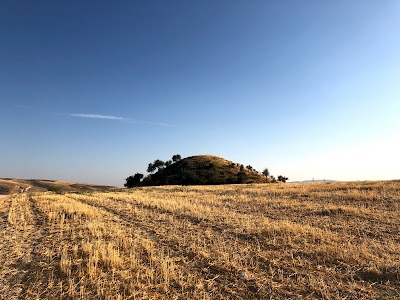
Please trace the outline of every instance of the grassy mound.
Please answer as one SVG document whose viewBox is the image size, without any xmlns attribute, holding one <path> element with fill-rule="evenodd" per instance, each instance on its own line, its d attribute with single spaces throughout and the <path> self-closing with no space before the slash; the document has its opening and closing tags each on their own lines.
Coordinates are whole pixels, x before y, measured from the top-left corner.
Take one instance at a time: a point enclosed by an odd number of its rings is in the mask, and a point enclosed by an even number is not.
<svg viewBox="0 0 400 300">
<path fill-rule="evenodd" d="M 228 184 L 251 183 L 266 183 L 266 177 L 253 170 L 248 169 L 238 164 L 216 156 L 208 155 L 199 155 L 185 158 L 147 177 L 142 181 L 141 185 L 149 186 L 164 185 L 213 185 Z"/>
</svg>

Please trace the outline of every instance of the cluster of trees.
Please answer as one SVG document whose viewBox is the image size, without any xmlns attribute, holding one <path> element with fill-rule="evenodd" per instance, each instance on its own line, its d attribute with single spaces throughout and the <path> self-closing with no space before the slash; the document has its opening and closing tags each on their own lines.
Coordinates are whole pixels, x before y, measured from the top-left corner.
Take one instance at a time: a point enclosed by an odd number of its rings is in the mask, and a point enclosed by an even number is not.
<svg viewBox="0 0 400 300">
<path fill-rule="evenodd" d="M 165 162 L 159 159 L 156 159 L 153 163 L 149 163 L 148 165 L 147 172 L 151 174 L 155 172 L 163 169 L 167 167 L 172 165 L 172 164 L 181 160 L 182 159 L 180 154 L 176 154 L 172 156 L 172 159 Z M 131 188 L 138 185 L 142 180 L 144 177 L 144 175 L 140 173 L 136 173 L 134 176 L 130 176 L 126 178 L 126 183 L 123 185 L 128 188 Z"/>
<path fill-rule="evenodd" d="M 265 168 L 262 173 L 262 174 L 268 178 L 272 179 L 272 182 L 274 182 L 278 181 L 283 182 L 285 183 L 288 179 L 287 177 L 280 175 L 276 178 L 272 175 L 270 173 L 268 169 L 269 168 Z"/>
<path fill-rule="evenodd" d="M 261 175 L 262 174 L 267 178 L 271 179 L 272 182 L 276 182 L 279 181 L 285 183 L 288 179 L 289 178 L 281 175 L 280 175 L 276 178 L 269 172 L 268 168 L 266 168 L 262 171 Z M 240 165 L 240 169 L 238 174 L 238 182 L 241 183 L 245 180 L 246 176 L 243 165 Z M 249 165 L 245 168 L 256 173 L 260 173 L 250 165 Z"/>
<path fill-rule="evenodd" d="M 152 173 L 153 173 L 156 171 L 158 171 L 164 169 L 164 168 L 172 165 L 172 164 L 181 160 L 181 155 L 177 154 L 172 156 L 172 159 L 165 162 L 159 159 L 156 159 L 153 163 L 149 163 L 148 165 L 147 172 Z"/>
<path fill-rule="evenodd" d="M 144 176 L 144 175 L 140 173 L 136 173 L 134 176 L 130 176 L 126 178 L 126 183 L 124 185 L 125 187 L 130 188 L 131 188 L 139 184 L 140 183 Z"/>
</svg>

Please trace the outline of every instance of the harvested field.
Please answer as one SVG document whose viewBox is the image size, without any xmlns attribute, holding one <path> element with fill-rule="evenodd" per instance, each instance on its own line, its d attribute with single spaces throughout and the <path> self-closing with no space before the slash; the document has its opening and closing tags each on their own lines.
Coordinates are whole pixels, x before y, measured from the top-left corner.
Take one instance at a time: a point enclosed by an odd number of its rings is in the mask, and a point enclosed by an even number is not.
<svg viewBox="0 0 400 300">
<path fill-rule="evenodd" d="M 400 299 L 400 181 L 372 182 L 287 184 L 268 184 L 183 187 L 179 186 L 137 188 L 129 191 L 55 194 L 50 192 L 20 194 L 0 199 L 0 266 L 0 299 Z"/>
</svg>

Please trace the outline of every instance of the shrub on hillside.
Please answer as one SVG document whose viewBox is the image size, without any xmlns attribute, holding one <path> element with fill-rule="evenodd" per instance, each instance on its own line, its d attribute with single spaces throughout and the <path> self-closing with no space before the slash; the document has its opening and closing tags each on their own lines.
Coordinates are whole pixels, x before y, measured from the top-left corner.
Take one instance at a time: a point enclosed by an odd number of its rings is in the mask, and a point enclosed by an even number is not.
<svg viewBox="0 0 400 300">
<path fill-rule="evenodd" d="M 244 170 L 244 166 L 242 165 L 240 165 L 240 169 L 237 175 L 238 177 L 238 183 L 242 183 L 244 182 L 246 178 L 246 174 Z"/>
<path fill-rule="evenodd" d="M 270 173 L 268 169 L 268 168 L 265 168 L 262 172 L 263 175 L 267 177 L 271 176 L 270 175 Z"/>
<path fill-rule="evenodd" d="M 144 175 L 140 173 L 136 173 L 134 176 L 130 176 L 127 178 L 126 179 L 126 183 L 124 185 L 125 187 L 130 188 L 131 188 L 138 185 L 141 181 L 144 176 Z"/>
<path fill-rule="evenodd" d="M 277 180 L 285 183 L 288 179 L 287 177 L 280 175 L 279 175 L 277 179 Z"/>
<path fill-rule="evenodd" d="M 172 156 L 172 161 L 175 162 L 180 161 L 182 159 L 180 154 L 177 154 Z"/>
</svg>

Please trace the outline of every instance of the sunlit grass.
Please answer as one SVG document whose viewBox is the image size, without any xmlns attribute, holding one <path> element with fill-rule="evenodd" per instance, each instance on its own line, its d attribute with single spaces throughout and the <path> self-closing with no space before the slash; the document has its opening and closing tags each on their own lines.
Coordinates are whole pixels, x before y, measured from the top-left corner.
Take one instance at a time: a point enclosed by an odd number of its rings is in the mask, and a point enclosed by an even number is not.
<svg viewBox="0 0 400 300">
<path fill-rule="evenodd" d="M 8 204 L 2 203 L 1 210 L 7 222 L 1 233 L 9 236 L 2 242 L 1 259 L 6 261 L 8 248 L 14 249 L 5 268 L 10 268 L 23 258 L 28 262 L 22 267 L 25 276 L 18 294 L 20 298 L 127 299 L 301 299 L 394 299 L 399 295 L 400 283 L 400 181 L 383 182 L 239 185 L 182 187 L 178 186 L 141 188 L 119 192 L 57 195 L 50 193 L 15 195 Z M 6 282 L 9 290 L 17 286 L 3 276 L 2 281 Z"/>
</svg>

